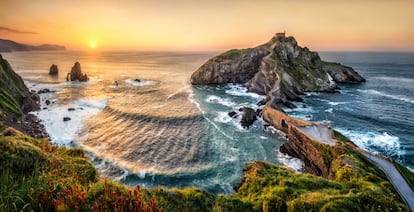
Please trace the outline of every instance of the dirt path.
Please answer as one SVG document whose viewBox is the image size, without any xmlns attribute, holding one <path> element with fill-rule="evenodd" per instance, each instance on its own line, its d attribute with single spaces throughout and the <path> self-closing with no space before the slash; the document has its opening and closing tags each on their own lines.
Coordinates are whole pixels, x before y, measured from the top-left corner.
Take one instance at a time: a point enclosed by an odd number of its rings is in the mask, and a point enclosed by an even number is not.
<svg viewBox="0 0 414 212">
<path fill-rule="evenodd" d="M 414 192 L 400 173 L 396 168 L 394 164 L 382 158 L 366 152 L 362 152 L 372 163 L 382 169 L 394 187 L 402 198 L 406 203 L 412 212 L 413 210 L 414 212 Z"/>
</svg>

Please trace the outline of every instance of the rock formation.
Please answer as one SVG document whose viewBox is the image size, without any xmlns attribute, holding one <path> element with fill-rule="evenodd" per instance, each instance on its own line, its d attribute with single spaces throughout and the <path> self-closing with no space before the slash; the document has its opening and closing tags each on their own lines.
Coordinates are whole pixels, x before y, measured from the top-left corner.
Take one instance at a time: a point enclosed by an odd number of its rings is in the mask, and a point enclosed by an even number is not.
<svg viewBox="0 0 414 212">
<path fill-rule="evenodd" d="M 192 74 L 191 79 L 191 84 L 213 84 L 236 83 L 245 85 L 250 91 L 267 96 L 272 106 L 278 109 L 280 106 L 295 107 L 289 102 L 292 100 L 296 101 L 301 100 L 300 95 L 307 91 L 322 92 L 336 92 L 338 88 L 337 83 L 358 83 L 366 80 L 350 67 L 344 66 L 340 64 L 322 61 L 318 53 L 310 51 L 308 48 L 299 46 L 295 38 L 291 37 L 275 36 L 269 42 L 254 48 L 228 51 L 211 59 L 201 66 L 197 71 Z"/>
<path fill-rule="evenodd" d="M 51 65 L 49 72 L 49 75 L 55 76 L 58 75 L 58 69 L 57 65 L 53 64 L 52 63 L 52 67 Z"/>
<path fill-rule="evenodd" d="M 0 55 L 0 129 L 4 126 L 12 127 L 17 130 L 34 137 L 47 137 L 47 134 L 44 129 L 38 118 L 28 112 L 40 109 L 40 98 L 35 92 L 29 91 L 21 77 L 15 73 L 9 63 Z"/>
<path fill-rule="evenodd" d="M 67 77 L 67 81 L 77 81 L 77 80 L 81 82 L 84 81 L 88 81 L 89 79 L 87 75 L 82 73 L 81 67 L 79 62 L 75 62 L 74 66 L 72 68 L 70 73 L 68 73 Z"/>
<path fill-rule="evenodd" d="M 243 112 L 241 121 L 240 122 L 243 128 L 244 128 L 248 129 L 257 119 L 256 115 L 256 111 L 251 108 L 247 107 L 242 107 L 244 108 L 239 109 Z"/>
</svg>

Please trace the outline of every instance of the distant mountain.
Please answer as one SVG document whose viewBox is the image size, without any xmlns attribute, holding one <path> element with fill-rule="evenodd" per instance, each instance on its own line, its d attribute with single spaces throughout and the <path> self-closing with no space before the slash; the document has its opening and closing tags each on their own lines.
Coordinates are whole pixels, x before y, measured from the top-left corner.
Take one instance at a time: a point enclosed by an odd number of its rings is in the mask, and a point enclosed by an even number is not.
<svg viewBox="0 0 414 212">
<path fill-rule="evenodd" d="M 63 46 L 47 44 L 43 44 L 38 46 L 29 45 L 15 42 L 10 40 L 0 39 L 0 52 L 4 52 L 21 51 L 32 51 L 36 50 L 41 51 L 48 51 L 61 50 L 65 50 L 67 49 Z"/>
</svg>

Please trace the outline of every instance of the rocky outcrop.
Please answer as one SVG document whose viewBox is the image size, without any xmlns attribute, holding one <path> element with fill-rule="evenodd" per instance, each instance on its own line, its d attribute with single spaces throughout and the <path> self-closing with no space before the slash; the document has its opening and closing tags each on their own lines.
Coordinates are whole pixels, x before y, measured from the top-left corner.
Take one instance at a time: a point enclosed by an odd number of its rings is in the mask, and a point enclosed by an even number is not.
<svg viewBox="0 0 414 212">
<path fill-rule="evenodd" d="M 75 62 L 74 66 L 72 68 L 70 73 L 68 73 L 67 77 L 67 81 L 80 81 L 80 82 L 84 81 L 88 81 L 89 79 L 87 75 L 87 74 L 82 73 L 81 67 L 79 62 Z"/>
<path fill-rule="evenodd" d="M 242 117 L 240 122 L 242 127 L 248 129 L 257 119 L 257 115 L 255 110 L 251 108 L 247 107 L 244 107 L 240 109 L 243 112 Z"/>
<path fill-rule="evenodd" d="M 341 64 L 322 61 L 318 53 L 310 51 L 308 48 L 299 46 L 294 37 L 275 36 L 268 42 L 255 48 L 239 50 L 231 50 L 215 57 L 211 59 L 201 66 L 197 71 L 192 74 L 191 79 L 191 84 L 212 84 L 239 83 L 245 85 L 250 91 L 267 96 L 272 106 L 279 109 L 281 106 L 294 107 L 289 101 L 301 101 L 300 95 L 307 91 L 322 92 L 335 92 L 339 89 L 337 83 L 358 83 L 366 80 L 350 67 L 340 65 Z"/>
<path fill-rule="evenodd" d="M 13 115 L 20 116 L 26 113 L 31 111 L 40 109 L 39 102 L 40 101 L 39 96 L 35 93 L 30 91 L 25 85 L 21 77 L 15 73 L 9 63 L 0 55 L 0 96 L 1 98 L 0 107 L 3 111 L 9 115 Z"/>
<path fill-rule="evenodd" d="M 52 63 L 52 67 L 51 65 L 49 72 L 49 75 L 54 76 L 58 75 L 58 71 L 59 73 L 57 65 L 53 64 Z"/>
<path fill-rule="evenodd" d="M 43 126 L 40 122 L 34 115 L 28 114 L 28 112 L 40 109 L 40 97 L 34 92 L 29 91 L 21 77 L 15 73 L 9 63 L 0 55 L 0 126 L 11 127 L 28 135 L 39 138 L 47 137 L 47 133 L 45 131 Z"/>
</svg>

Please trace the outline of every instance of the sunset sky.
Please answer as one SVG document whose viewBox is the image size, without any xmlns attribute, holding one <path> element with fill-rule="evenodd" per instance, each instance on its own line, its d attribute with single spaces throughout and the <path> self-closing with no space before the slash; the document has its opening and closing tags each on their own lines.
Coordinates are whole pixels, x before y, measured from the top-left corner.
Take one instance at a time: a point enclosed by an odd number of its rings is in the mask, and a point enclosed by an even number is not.
<svg viewBox="0 0 414 212">
<path fill-rule="evenodd" d="M 274 33 L 286 30 L 287 34 L 295 37 L 301 45 L 309 47 L 314 50 L 414 50 L 414 0 L 373 0 L 359 1 L 355 0 L 339 1 L 305 0 L 258 0 L 254 1 L 218 0 L 199 1 L 189 0 L 154 0 L 150 1 L 130 0 L 109 1 L 99 0 L 72 0 L 68 1 L 50 0 L 0 0 L 0 37 L 30 44 L 50 43 L 64 45 L 70 49 L 87 49 L 94 46 L 101 50 L 221 50 L 231 48 L 251 47 L 268 41 Z"/>
</svg>

